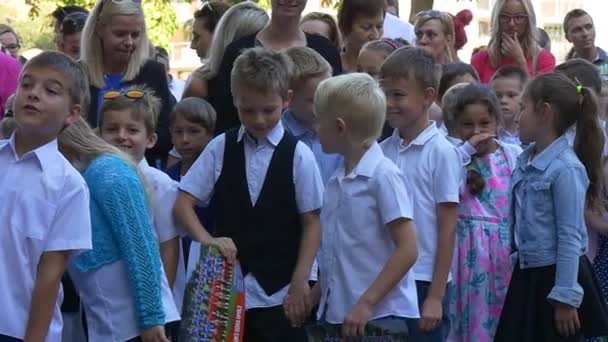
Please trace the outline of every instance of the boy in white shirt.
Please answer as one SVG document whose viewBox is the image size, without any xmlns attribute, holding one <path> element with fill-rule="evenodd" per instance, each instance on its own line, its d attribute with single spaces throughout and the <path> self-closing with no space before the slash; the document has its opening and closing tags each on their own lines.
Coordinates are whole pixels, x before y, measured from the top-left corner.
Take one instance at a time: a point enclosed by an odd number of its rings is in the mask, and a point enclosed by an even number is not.
<svg viewBox="0 0 608 342">
<path fill-rule="evenodd" d="M 0 140 L 0 190 L 0 275 L 0 302 L 6 310 L 0 320 L 0 340 L 61 342 L 62 323 L 60 308 L 63 296 L 60 281 L 72 252 L 91 248 L 91 226 L 89 212 L 89 193 L 84 180 L 58 150 L 57 137 L 63 128 L 75 122 L 81 114 L 81 108 L 88 107 L 88 85 L 86 75 L 77 63 L 61 53 L 45 52 L 29 60 L 22 71 L 13 107 L 18 128 L 9 140 Z"/>
<path fill-rule="evenodd" d="M 143 86 L 134 85 L 120 92 L 110 92 L 106 93 L 101 107 L 100 134 L 105 141 L 119 148 L 132 157 L 138 165 L 150 188 L 151 200 L 150 206 L 152 214 L 152 222 L 159 245 L 159 249 L 165 275 L 162 280 L 163 300 L 171 303 L 165 303 L 166 309 L 166 322 L 173 322 L 179 320 L 185 282 L 185 272 L 180 273 L 179 295 L 176 299 L 171 292 L 178 277 L 178 269 L 182 272 L 185 268 L 180 253 L 178 232 L 173 218 L 172 209 L 179 191 L 178 184 L 163 172 L 150 166 L 145 158 L 145 151 L 155 145 L 157 140 L 156 127 L 158 115 L 160 108 L 160 100 L 154 96 L 152 91 Z M 166 331 L 171 334 L 171 326 Z M 182 262 L 180 269 L 178 261 Z"/>
<path fill-rule="evenodd" d="M 255 48 L 247 50 L 236 60 L 231 77 L 232 92 L 242 125 L 223 134 L 211 141 L 180 183 L 180 192 L 174 211 L 178 221 L 196 241 L 219 248 L 229 261 L 234 261 L 238 255 L 244 274 L 247 313 L 244 341 L 306 341 L 306 335 L 301 326 L 310 311 L 310 289 L 307 283 L 320 238 L 319 210 L 322 203 L 323 185 L 314 156 L 308 147 L 285 131 L 280 121 L 282 112 L 289 104 L 292 95 L 289 85 L 291 61 L 285 54 Z M 216 220 L 215 237 L 210 236 L 197 217 L 194 208 L 199 202 L 206 207 L 210 202 Z"/>
<path fill-rule="evenodd" d="M 448 305 L 449 274 L 454 249 L 462 163 L 458 151 L 439 131 L 435 123 L 429 119 L 429 109 L 434 102 L 440 74 L 431 56 L 419 48 L 406 47 L 398 50 L 388 57 L 381 68 L 381 85 L 387 97 L 386 109 L 390 125 L 395 129 L 393 135 L 381 143 L 381 147 L 388 158 L 394 161 L 404 174 L 412 188 L 416 204 L 414 211 L 419 254 L 414 270 L 416 281 L 421 318 L 418 322 L 410 321 L 410 335 L 413 341 L 445 341 L 449 332 Z"/>
<path fill-rule="evenodd" d="M 318 320 L 333 324 L 342 324 L 343 337 L 365 336 L 365 327 L 370 320 L 392 317 L 403 318 L 403 329 L 407 331 L 405 318 L 418 318 L 419 314 L 414 279 L 408 272 L 414 264 L 417 254 L 416 241 L 412 219 L 413 215 L 413 201 L 401 172 L 383 153 L 376 141 L 380 135 L 385 121 L 385 98 L 376 81 L 368 75 L 355 73 L 332 78 L 321 83 L 315 95 L 315 109 L 320 121 L 319 136 L 325 153 L 340 153 L 345 161 L 330 179 L 327 185 L 321 217 L 323 232 L 323 241 L 319 255 L 320 275 L 320 287 L 315 287 L 316 296 L 321 296 Z"/>
</svg>

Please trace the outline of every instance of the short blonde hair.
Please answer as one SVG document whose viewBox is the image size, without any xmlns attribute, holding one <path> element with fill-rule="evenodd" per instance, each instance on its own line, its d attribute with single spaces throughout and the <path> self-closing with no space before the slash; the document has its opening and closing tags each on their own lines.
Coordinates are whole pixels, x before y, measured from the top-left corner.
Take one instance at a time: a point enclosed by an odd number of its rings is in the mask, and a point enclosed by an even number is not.
<svg viewBox="0 0 608 342">
<path fill-rule="evenodd" d="M 236 96 L 239 90 L 242 86 L 249 87 L 264 93 L 276 93 L 285 98 L 289 92 L 290 86 L 290 78 L 293 68 L 293 64 L 288 56 L 282 52 L 276 52 L 262 48 L 252 48 L 246 50 L 236 59 L 231 74 L 231 88 L 232 94 Z"/>
<path fill-rule="evenodd" d="M 122 91 L 121 95 L 112 99 L 103 100 L 100 111 L 100 127 L 103 125 L 104 115 L 107 111 L 114 111 L 129 110 L 136 120 L 141 120 L 144 122 L 148 135 L 155 133 L 159 114 L 161 106 L 161 102 L 159 98 L 154 95 L 152 90 L 142 85 L 132 85 Z M 127 98 L 126 93 L 132 90 L 138 90 L 144 92 L 144 97 L 137 99 Z"/>
<path fill-rule="evenodd" d="M 352 73 L 331 78 L 321 82 L 315 94 L 315 112 L 321 116 L 331 115 L 342 119 L 350 126 L 352 137 L 366 144 L 370 144 L 379 138 L 386 118 L 386 100 L 383 91 L 372 77 L 363 73 Z"/>
<path fill-rule="evenodd" d="M 188 122 L 200 125 L 210 132 L 214 132 L 217 114 L 213 107 L 206 101 L 197 97 L 189 97 L 183 99 L 175 105 L 170 116 L 170 126 L 173 126 L 178 117 L 182 117 Z"/>
<path fill-rule="evenodd" d="M 117 2 L 105 0 L 97 0 L 97 1 L 88 17 L 84 28 L 82 32 L 81 59 L 87 71 L 90 84 L 100 89 L 105 85 L 103 67 L 103 50 L 100 36 L 97 31 L 100 26 L 108 25 L 112 17 L 117 15 L 138 16 L 144 18 L 144 14 L 141 2 L 133 1 L 121 1 Z M 146 33 L 146 25 L 144 20 L 144 27 L 142 28 L 140 42 L 131 56 L 126 70 L 123 77 L 123 81 L 129 81 L 134 79 L 137 75 L 149 56 L 151 45 Z"/>
<path fill-rule="evenodd" d="M 307 80 L 311 78 L 324 76 L 331 77 L 332 73 L 332 67 L 321 55 L 311 48 L 305 47 L 294 47 L 289 49 L 285 52 L 293 63 L 291 82 L 292 89 L 296 83 Z"/>
</svg>

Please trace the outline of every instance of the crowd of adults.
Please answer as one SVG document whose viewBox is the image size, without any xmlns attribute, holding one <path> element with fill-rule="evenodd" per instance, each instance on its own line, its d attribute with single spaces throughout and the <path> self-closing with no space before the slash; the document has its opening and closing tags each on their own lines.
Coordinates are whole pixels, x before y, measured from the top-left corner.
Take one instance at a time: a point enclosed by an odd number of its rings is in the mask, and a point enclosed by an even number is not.
<svg viewBox="0 0 608 342">
<path fill-rule="evenodd" d="M 386 37 L 427 50 L 438 64 L 445 65 L 462 62 L 457 54 L 467 42 L 465 27 L 471 22 L 473 14 L 468 9 L 456 14 L 430 9 L 417 13 L 413 25 L 399 17 L 398 1 L 380 0 L 342 0 L 336 18 L 326 13 L 314 12 L 301 16 L 307 1 L 299 0 L 286 5 L 279 1 L 271 1 L 271 17 L 255 3 L 248 1 L 232 6 L 222 1 L 207 1 L 193 14 L 191 47 L 201 59 L 201 66 L 192 72 L 186 83 L 170 75 L 170 55 L 165 49 L 153 46 L 147 35 L 144 17 L 139 1 L 132 1 L 132 6 L 118 6 L 112 1 L 100 1 L 90 10 L 75 6 L 62 7 L 53 12 L 55 41 L 57 49 L 81 61 L 89 76 L 91 103 L 86 115 L 89 123 L 97 127 L 101 94 L 109 90 L 120 90 L 132 84 L 142 84 L 151 88 L 162 101 L 162 110 L 159 118 L 157 146 L 146 155 L 153 163 L 164 163 L 171 149 L 168 126 L 168 115 L 173 105 L 183 97 L 200 97 L 209 101 L 218 113 L 216 134 L 238 124 L 238 117 L 232 101 L 230 86 L 230 71 L 241 50 L 248 47 L 261 46 L 274 50 L 282 50 L 298 46 L 308 46 L 320 53 L 332 66 L 334 74 L 361 71 L 356 61 L 365 44 Z M 526 70 L 531 76 L 552 71 L 557 61 L 549 49 L 550 41 L 546 33 L 536 25 L 536 15 L 530 0 L 497 0 L 492 11 L 491 38 L 487 46 L 476 48 L 470 62 L 482 82 L 487 84 L 498 68 L 507 65 L 514 65 Z M 595 29 L 592 17 L 580 8 L 567 13 L 563 23 L 565 37 L 573 46 L 566 59 L 583 58 L 597 65 L 603 77 L 608 77 L 607 53 L 595 45 Z M 20 55 L 21 43 L 18 33 L 6 24 L 0 24 L 0 43 L 5 54 L 0 54 L 0 117 L 11 108 L 4 106 L 15 88 L 20 67 L 26 60 Z"/>
</svg>

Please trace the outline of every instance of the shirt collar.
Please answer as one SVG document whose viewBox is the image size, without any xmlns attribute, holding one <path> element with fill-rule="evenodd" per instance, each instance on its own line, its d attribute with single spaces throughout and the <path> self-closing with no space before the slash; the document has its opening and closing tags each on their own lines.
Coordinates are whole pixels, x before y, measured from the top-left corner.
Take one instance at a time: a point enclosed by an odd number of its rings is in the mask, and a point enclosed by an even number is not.
<svg viewBox="0 0 608 342">
<path fill-rule="evenodd" d="M 138 168 L 139 166 L 140 170 L 144 170 L 150 167 L 145 157 L 138 163 Z"/>
<path fill-rule="evenodd" d="M 34 155 L 38 161 L 43 172 L 44 171 L 56 162 L 56 155 L 58 152 L 58 144 L 56 139 L 51 141 L 46 144 L 26 153 L 20 158 L 18 157 L 15 146 L 15 133 L 13 133 L 9 139 L 4 141 L 0 142 L 0 151 L 6 148 L 10 148 L 15 160 L 20 160 L 29 157 L 30 155 Z"/>
<path fill-rule="evenodd" d="M 374 142 L 371 147 L 367 150 L 357 165 L 353 170 L 350 177 L 362 176 L 368 178 L 372 176 L 376 168 L 381 161 L 383 159 L 384 155 L 381 148 L 377 142 Z"/>
<path fill-rule="evenodd" d="M 550 145 L 533 159 L 529 164 L 535 168 L 540 171 L 545 171 L 554 159 L 565 149 L 569 146 L 567 138 L 565 136 L 561 136 Z M 525 149 L 519 157 L 520 165 L 522 168 L 527 165 L 529 160 L 535 149 L 535 143 L 531 143 L 530 146 Z"/>
<path fill-rule="evenodd" d="M 440 133 L 436 125 L 435 121 L 431 120 L 429 126 L 418 135 L 408 146 L 415 145 L 421 146 L 426 144 L 429 140 Z M 404 141 L 401 137 L 398 129 L 394 129 L 393 136 L 396 140 L 396 141 L 400 142 L 400 146 L 407 147 L 402 145 Z"/>
<path fill-rule="evenodd" d="M 608 56 L 604 50 L 599 47 L 597 47 L 598 53 L 598 55 L 594 63 L 604 63 L 608 62 Z"/>
<path fill-rule="evenodd" d="M 283 137 L 284 133 L 284 129 L 282 124 L 280 120 L 279 120 L 273 129 L 269 132 L 265 138 L 265 140 L 272 144 L 275 148 L 280 142 Z M 251 142 L 255 144 L 256 142 L 248 133 L 247 135 L 243 125 L 239 128 L 237 140 L 240 143 L 245 135 L 249 138 L 245 139 Z M 258 146 L 260 143 L 258 141 Z"/>
<path fill-rule="evenodd" d="M 285 127 L 292 135 L 296 137 L 300 137 L 305 135 L 310 132 L 302 125 L 298 122 L 291 111 L 286 110 L 283 115 L 283 123 Z"/>
</svg>

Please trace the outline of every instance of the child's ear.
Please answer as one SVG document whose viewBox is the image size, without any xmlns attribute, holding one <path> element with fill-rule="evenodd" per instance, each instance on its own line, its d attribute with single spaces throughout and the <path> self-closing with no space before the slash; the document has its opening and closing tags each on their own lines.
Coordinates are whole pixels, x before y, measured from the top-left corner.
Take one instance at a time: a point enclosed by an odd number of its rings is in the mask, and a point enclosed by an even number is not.
<svg viewBox="0 0 608 342">
<path fill-rule="evenodd" d="M 432 87 L 428 87 L 426 88 L 425 88 L 423 93 L 425 105 L 426 108 L 430 108 L 431 105 L 435 102 L 436 98 L 436 89 Z"/>
<path fill-rule="evenodd" d="M 81 107 L 79 104 L 75 104 L 70 107 L 68 118 L 67 116 L 65 123 L 66 125 L 70 125 L 76 122 L 80 118 L 81 114 Z"/>
<path fill-rule="evenodd" d="M 148 136 L 146 144 L 146 149 L 149 149 L 154 147 L 155 146 L 158 139 L 158 137 L 156 133 L 153 133 Z"/>
<path fill-rule="evenodd" d="M 542 118 L 545 122 L 554 120 L 554 112 L 553 108 L 550 103 L 544 102 L 540 104 L 540 114 Z"/>
<path fill-rule="evenodd" d="M 336 124 L 337 130 L 340 135 L 344 134 L 346 131 L 346 123 L 343 119 L 338 117 L 337 119 L 336 117 Z"/>
<path fill-rule="evenodd" d="M 283 109 L 288 109 L 291 104 L 293 97 L 293 92 L 290 88 L 287 92 L 287 93 L 283 98 Z"/>
</svg>

